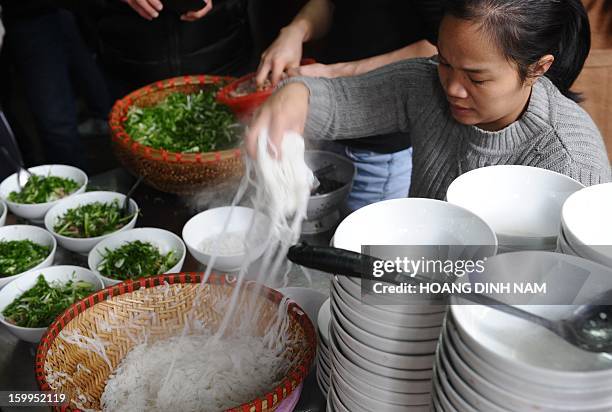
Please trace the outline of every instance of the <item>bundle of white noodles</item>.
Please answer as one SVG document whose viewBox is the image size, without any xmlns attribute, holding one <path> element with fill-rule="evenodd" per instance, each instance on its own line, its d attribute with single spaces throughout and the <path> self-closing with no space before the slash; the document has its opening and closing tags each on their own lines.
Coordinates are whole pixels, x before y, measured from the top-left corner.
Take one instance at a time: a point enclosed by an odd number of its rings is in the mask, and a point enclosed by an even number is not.
<svg viewBox="0 0 612 412">
<path fill-rule="evenodd" d="M 182 335 L 150 344 L 144 337 L 143 343 L 134 347 L 109 379 L 102 397 L 104 411 L 135 410 L 161 411 L 174 410 L 199 411 L 217 411 L 237 406 L 269 391 L 283 379 L 295 362 L 283 356 L 289 341 L 289 318 L 287 309 L 288 301 L 283 299 L 275 316 L 269 323 L 263 335 L 257 329 L 263 315 L 262 299 L 258 299 L 263 283 L 276 284 L 290 269 L 286 256 L 289 247 L 298 240 L 315 176 L 304 161 L 304 142 L 301 136 L 288 132 L 283 141 L 282 156 L 270 155 L 276 149 L 269 144 L 268 134 L 264 132 L 259 138 L 257 160 L 246 159 L 247 172 L 233 201 L 233 206 L 239 203 L 251 184 L 256 191 L 251 199 L 254 210 L 268 216 L 272 224 L 261 233 L 261 225 L 253 221 L 245 241 L 247 258 L 239 273 L 235 288 L 224 310 L 224 316 L 220 326 L 214 335 L 203 325 L 194 326 L 193 308 L 188 312 Z M 251 245 L 262 240 L 263 236 L 267 246 L 262 258 L 260 273 L 247 301 L 237 302 L 245 281 L 245 275 L 252 260 L 248 255 Z M 207 280 L 214 265 L 214 255 L 202 281 Z M 239 328 L 228 328 L 237 324 Z M 201 301 L 196 297 L 194 304 Z"/>
</svg>

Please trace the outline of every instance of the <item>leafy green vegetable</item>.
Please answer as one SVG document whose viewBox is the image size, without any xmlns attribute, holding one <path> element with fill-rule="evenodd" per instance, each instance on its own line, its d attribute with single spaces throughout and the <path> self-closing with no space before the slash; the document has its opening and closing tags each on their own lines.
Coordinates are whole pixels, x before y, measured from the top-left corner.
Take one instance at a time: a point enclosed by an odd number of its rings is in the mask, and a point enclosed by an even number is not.
<svg viewBox="0 0 612 412">
<path fill-rule="evenodd" d="M 96 202 L 83 205 L 67 210 L 65 214 L 59 218 L 54 227 L 55 232 L 64 236 L 76 238 L 88 238 L 100 236 L 116 231 L 125 225 L 133 218 L 134 214 L 123 217 L 121 214 L 121 205 L 116 198 L 113 202 L 109 203 Z"/>
<path fill-rule="evenodd" d="M 75 191 L 79 188 L 79 184 L 72 179 L 55 176 L 45 176 L 33 174 L 28 180 L 20 192 L 14 191 L 9 194 L 8 199 L 13 202 L 25 204 L 35 204 L 49 202 L 65 197 Z"/>
<path fill-rule="evenodd" d="M 172 250 L 166 255 L 161 254 L 158 248 L 150 243 L 137 240 L 125 244 L 116 249 L 112 250 L 106 248 L 106 252 L 102 255 L 103 259 L 98 266 L 97 269 L 101 274 L 107 277 L 119 280 L 124 280 L 141 277 L 141 276 L 165 273 L 177 263 L 179 259 L 175 251 Z"/>
<path fill-rule="evenodd" d="M 42 275 L 38 275 L 36 284 L 21 295 L 5 308 L 2 313 L 6 320 L 20 327 L 37 328 L 49 326 L 55 319 L 59 315 L 71 305 L 87 296 L 93 292 L 94 288 L 91 283 L 83 281 L 76 281 L 70 280 L 64 284 L 60 282 L 53 282 L 49 284 Z"/>
<path fill-rule="evenodd" d="M 12 276 L 25 271 L 41 263 L 49 255 L 51 248 L 37 244 L 30 240 L 14 240 L 8 241 L 2 240 L 0 243 L 0 277 L 5 277 Z"/>
<path fill-rule="evenodd" d="M 174 152 L 192 153 L 222 150 L 237 146 L 238 139 L 238 130 L 239 126 L 229 109 L 216 101 L 216 92 L 218 87 L 206 90 L 202 90 L 195 94 L 173 93 L 155 106 L 144 108 L 134 106 L 130 107 L 125 124 L 126 132 L 136 141 L 144 145 L 159 149 L 163 149 Z"/>
</svg>

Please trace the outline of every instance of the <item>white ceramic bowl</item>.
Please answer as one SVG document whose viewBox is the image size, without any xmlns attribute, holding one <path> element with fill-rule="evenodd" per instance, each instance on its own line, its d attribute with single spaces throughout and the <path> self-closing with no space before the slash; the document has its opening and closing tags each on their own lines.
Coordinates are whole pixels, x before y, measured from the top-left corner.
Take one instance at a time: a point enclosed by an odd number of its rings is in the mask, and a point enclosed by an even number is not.
<svg viewBox="0 0 612 412">
<path fill-rule="evenodd" d="M 116 199 L 119 201 L 119 205 L 122 206 L 125 199 L 125 195 L 120 193 L 103 191 L 98 191 L 79 194 L 62 200 L 50 209 L 46 215 L 44 221 L 46 229 L 54 235 L 60 245 L 66 249 L 82 254 L 88 254 L 95 245 L 106 238 L 116 233 L 131 229 L 135 226 L 138 216 L 138 206 L 134 200 L 130 198 L 130 212 L 135 214 L 131 220 L 122 227 L 114 232 L 101 236 L 86 238 L 74 238 L 60 235 L 55 232 L 54 227 L 59 218 L 65 214 L 68 210 L 80 206 L 97 202 L 105 203 L 109 203 Z"/>
<path fill-rule="evenodd" d="M 331 301 L 329 297 L 321 306 L 318 313 L 317 318 L 317 322 L 318 332 L 322 338 L 324 345 L 325 343 L 329 349 L 330 343 L 330 336 L 329 329 L 331 317 Z"/>
<path fill-rule="evenodd" d="M 87 281 L 93 285 L 95 292 L 103 288 L 103 283 L 96 275 L 89 270 L 78 266 L 65 266 L 57 266 L 34 269 L 27 272 L 10 283 L 0 291 L 0 323 L 4 324 L 10 332 L 20 339 L 34 343 L 39 342 L 47 327 L 41 328 L 27 328 L 14 325 L 5 320 L 1 312 L 19 296 L 26 291 L 35 285 L 38 276 L 42 274 L 47 282 L 58 281 L 66 282 L 72 278 L 74 272 L 74 279 Z"/>
<path fill-rule="evenodd" d="M 480 216 L 494 229 L 500 244 L 509 245 L 554 244 L 558 233 L 562 206 L 565 200 L 573 193 L 585 187 L 579 182 L 562 174 L 539 168 L 517 165 L 501 165 L 480 168 L 465 173 L 454 180 L 448 188 L 446 197 L 448 202 L 461 206 Z"/>
<path fill-rule="evenodd" d="M 27 271 L 8 277 L 0 277 L 0 289 L 9 283 L 31 270 L 39 269 L 50 266 L 53 262 L 55 256 L 57 245 L 55 238 L 47 231 L 37 226 L 23 225 L 10 225 L 8 226 L 0 227 L 0 240 L 10 241 L 13 240 L 30 240 L 35 243 L 45 246 L 50 247 L 51 249 L 47 257 L 40 263 Z"/>
<path fill-rule="evenodd" d="M 5 225 L 8 211 L 8 207 L 6 203 L 1 199 L 0 200 L 0 227 L 4 226 Z"/>
<path fill-rule="evenodd" d="M 612 213 L 612 183 L 606 183 L 585 188 L 575 193 L 567 199 L 562 209 L 562 229 L 570 246 L 582 257 L 596 261 L 612 268 Z"/>
<path fill-rule="evenodd" d="M 297 303 L 299 307 L 303 309 L 311 320 L 314 326 L 317 320 L 317 316 L 322 305 L 328 298 L 322 293 L 310 288 L 304 287 L 285 287 L 277 290 L 283 294 L 283 295 L 288 297 L 292 300 Z"/>
<path fill-rule="evenodd" d="M 444 409 L 444 411 L 451 411 L 474 412 L 484 411 L 487 409 L 478 409 L 466 401 L 451 384 L 441 360 L 440 356 L 436 356 L 436 363 L 434 373 L 434 384 L 437 389 L 436 391 L 438 398 Z"/>
<path fill-rule="evenodd" d="M 377 364 L 390 368 L 415 370 L 432 369 L 434 361 L 434 355 L 403 355 L 386 352 L 377 348 L 372 347 L 365 344 L 352 337 L 346 330 L 341 327 L 332 313 L 332 329 L 338 340 L 342 340 L 347 346 L 362 357 L 368 359 Z"/>
<path fill-rule="evenodd" d="M 182 237 L 190 252 L 198 262 L 208 266 L 211 262 L 212 256 L 201 251 L 201 243 L 211 237 L 215 237 L 222 233 L 227 222 L 227 233 L 244 233 L 246 247 L 244 252 L 231 255 L 218 255 L 212 263 L 213 267 L 218 270 L 231 272 L 238 271 L 245 262 L 257 260 L 266 249 L 266 239 L 259 238 L 261 233 L 266 233 L 269 226 L 269 219 L 261 213 L 256 213 L 254 209 L 236 206 L 233 211 L 231 206 L 209 209 L 194 216 L 183 226 Z M 247 239 L 247 233 L 253 223 L 256 230 L 252 231 L 252 238 Z M 264 228 L 263 231 L 256 228 Z"/>
<path fill-rule="evenodd" d="M 79 188 L 74 192 L 65 198 L 50 202 L 35 204 L 22 204 L 9 201 L 8 197 L 11 192 L 20 190 L 17 178 L 17 174 L 15 173 L 5 179 L 0 185 L 0 197 L 6 201 L 11 212 L 17 216 L 38 223 L 42 223 L 45 215 L 48 211 L 60 201 L 85 191 L 88 182 L 88 178 L 85 172 L 75 167 L 66 165 L 44 165 L 33 167 L 28 169 L 31 173 L 44 176 L 49 175 L 65 178 L 71 178 L 79 184 Z M 25 184 L 27 180 L 24 176 L 22 184 Z"/>
<path fill-rule="evenodd" d="M 88 256 L 88 263 L 89 269 L 103 280 L 105 288 L 122 282 L 122 280 L 112 279 L 101 274 L 97 269 L 102 260 L 106 250 L 113 250 L 129 242 L 138 240 L 144 242 L 148 242 L 158 248 L 161 254 L 165 255 L 174 250 L 178 259 L 177 263 L 165 273 L 176 273 L 181 271 L 186 255 L 186 248 L 181 238 L 166 230 L 155 228 L 137 228 L 116 233 L 106 238 L 94 246 Z M 147 275 L 156 275 L 159 273 L 152 273 Z"/>
</svg>

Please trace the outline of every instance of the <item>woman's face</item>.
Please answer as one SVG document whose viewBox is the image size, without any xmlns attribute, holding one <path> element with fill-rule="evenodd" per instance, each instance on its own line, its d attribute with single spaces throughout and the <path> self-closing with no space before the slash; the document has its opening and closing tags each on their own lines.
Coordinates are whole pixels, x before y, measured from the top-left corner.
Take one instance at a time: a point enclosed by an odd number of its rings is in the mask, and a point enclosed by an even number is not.
<svg viewBox="0 0 612 412">
<path fill-rule="evenodd" d="M 439 78 L 448 100 L 453 117 L 461 124 L 472 125 L 491 131 L 500 130 L 518 119 L 526 106 L 531 92 L 531 85 L 520 80 L 517 66 L 505 58 L 497 46 L 480 28 L 480 24 L 446 15 L 441 23 L 438 42 L 439 58 Z"/>
</svg>

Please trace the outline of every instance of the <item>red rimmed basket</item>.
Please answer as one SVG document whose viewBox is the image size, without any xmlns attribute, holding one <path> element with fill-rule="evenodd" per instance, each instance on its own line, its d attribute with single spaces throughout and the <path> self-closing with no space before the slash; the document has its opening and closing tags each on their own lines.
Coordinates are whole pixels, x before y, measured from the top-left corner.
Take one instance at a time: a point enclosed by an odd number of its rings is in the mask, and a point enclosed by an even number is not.
<svg viewBox="0 0 612 412">
<path fill-rule="evenodd" d="M 160 191 L 179 194 L 192 194 L 211 186 L 242 176 L 244 170 L 241 153 L 239 148 L 215 152 L 195 153 L 176 153 L 141 145 L 132 139 L 125 131 L 124 124 L 130 106 L 147 107 L 153 106 L 173 92 L 194 93 L 208 85 L 232 81 L 234 78 L 214 76 L 200 75 L 171 78 L 146 86 L 135 91 L 116 102 L 111 111 L 109 121 L 111 132 L 113 151 L 123 166 L 133 174 L 145 177 L 145 182 Z"/>
<path fill-rule="evenodd" d="M 245 82 L 251 81 L 255 77 L 255 73 L 250 73 L 236 80 L 219 90 L 217 94 L 217 101 L 228 106 L 241 121 L 247 122 L 258 107 L 262 105 L 273 92 L 272 88 L 252 93 L 242 96 L 233 97 L 231 93 L 235 91 L 239 86 Z M 301 61 L 301 65 L 308 65 L 316 63 L 315 59 L 306 58 Z"/>
<path fill-rule="evenodd" d="M 41 390 L 67 394 L 70 403 L 55 407 L 56 411 L 80 411 L 86 409 L 100 410 L 100 398 L 111 370 L 103 358 L 91 351 L 55 338 L 63 331 L 77 331 L 82 335 L 99 338 L 113 345 L 106 348 L 106 355 L 114 370 L 134 344 L 127 329 L 100 327 L 100 321 L 131 319 L 128 315 L 154 311 L 158 316 L 152 317 L 145 326 L 149 333 L 149 340 L 161 339 L 182 333 L 185 317 L 181 315 L 192 307 L 203 273 L 182 273 L 155 276 L 132 281 L 127 281 L 99 291 L 68 308 L 48 329 L 42 338 L 36 354 L 36 379 Z M 316 336 L 313 325 L 302 309 L 293 302 L 287 306 L 291 321 L 289 332 L 294 339 L 286 349 L 285 355 L 299 357 L 295 365 L 276 388 L 247 403 L 228 410 L 230 412 L 257 412 L 274 411 L 282 401 L 290 395 L 308 374 L 316 352 Z M 212 274 L 200 294 L 195 308 L 196 318 L 209 323 L 214 331 L 223 316 L 214 310 L 214 304 L 221 299 L 228 299 L 234 287 L 234 277 Z M 259 294 L 264 310 L 260 326 L 265 325 L 276 312 L 283 297 L 281 293 L 262 286 Z M 255 285 L 250 284 L 242 289 L 240 293 L 248 293 Z"/>
</svg>

